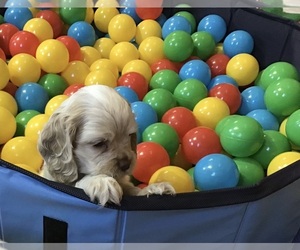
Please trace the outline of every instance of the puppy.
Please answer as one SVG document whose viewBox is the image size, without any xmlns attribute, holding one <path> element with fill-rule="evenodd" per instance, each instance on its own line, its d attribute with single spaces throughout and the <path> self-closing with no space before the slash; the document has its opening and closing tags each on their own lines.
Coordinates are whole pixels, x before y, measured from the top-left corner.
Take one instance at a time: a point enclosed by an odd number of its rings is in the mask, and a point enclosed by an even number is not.
<svg viewBox="0 0 300 250">
<path fill-rule="evenodd" d="M 84 86 L 65 101 L 61 105 L 52 115 L 40 134 L 38 142 L 38 149 L 44 160 L 44 164 L 41 173 L 42 177 L 58 182 L 73 185 L 84 190 L 91 200 L 97 202 L 103 206 L 109 202 L 119 204 L 123 195 L 175 194 L 175 190 L 170 184 L 166 183 L 152 184 L 143 189 L 134 186 L 130 181 L 130 177 L 136 162 L 136 141 L 137 125 L 129 104 L 119 93 L 112 88 L 102 85 Z"/>
</svg>

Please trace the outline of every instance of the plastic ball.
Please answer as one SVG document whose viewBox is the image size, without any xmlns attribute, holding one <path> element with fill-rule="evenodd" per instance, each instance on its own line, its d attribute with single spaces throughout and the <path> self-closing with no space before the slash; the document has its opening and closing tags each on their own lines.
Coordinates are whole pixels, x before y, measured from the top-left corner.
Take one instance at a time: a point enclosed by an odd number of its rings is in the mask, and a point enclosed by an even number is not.
<svg viewBox="0 0 300 250">
<path fill-rule="evenodd" d="M 267 171 L 267 176 L 268 176 L 277 172 L 286 167 L 287 167 L 293 163 L 300 160 L 300 153 L 298 152 L 293 151 L 291 152 L 284 152 L 278 155 L 272 159 L 268 166 Z"/>
<path fill-rule="evenodd" d="M 116 89 L 115 90 L 125 99 L 130 103 L 132 103 L 138 101 L 139 101 L 138 95 L 136 94 L 134 90 L 128 87 L 124 86 L 118 86 L 114 88 Z"/>
<path fill-rule="evenodd" d="M 82 56 L 79 43 L 78 44 L 77 40 L 72 37 L 65 35 L 55 38 L 57 40 L 63 43 L 66 47 L 69 53 L 69 62 L 77 60 L 81 61 L 82 60 Z"/>
<path fill-rule="evenodd" d="M 16 92 L 15 97 L 18 107 L 19 112 L 26 110 L 35 110 L 41 113 L 43 113 L 46 105 L 49 100 L 49 97 L 47 91 L 43 87 L 36 83 L 26 83 L 21 86 L 20 86 Z"/>
<path fill-rule="evenodd" d="M 4 20 L 7 24 L 8 23 L 15 25 L 19 30 L 22 30 L 26 22 L 32 18 L 33 18 L 32 12 L 28 9 L 30 8 L 20 7 L 10 7 L 6 9 L 4 13 Z"/>
<path fill-rule="evenodd" d="M 209 90 L 215 86 L 219 84 L 228 83 L 226 84 L 231 84 L 237 87 L 238 87 L 238 85 L 236 81 L 236 80 L 229 76 L 225 74 L 224 75 L 222 74 L 223 75 L 218 75 L 212 78 L 207 86 L 208 90 Z"/>
<path fill-rule="evenodd" d="M 157 21 L 149 19 L 145 20 L 144 20 L 139 23 L 136 28 L 135 40 L 138 45 L 140 45 L 142 41 L 146 39 L 146 38 L 153 37 L 161 38 L 162 36 L 162 29 L 160 25 Z"/>
<path fill-rule="evenodd" d="M 162 88 L 167 90 L 173 93 L 175 89 L 181 81 L 181 79 L 177 73 L 171 70 L 165 69 L 167 70 L 162 70 L 158 72 L 153 75 L 150 81 L 150 88 L 154 89 L 157 88 Z"/>
<path fill-rule="evenodd" d="M 140 182 L 148 184 L 149 181 L 152 175 L 159 169 L 166 166 L 170 165 L 170 159 L 168 153 L 163 146 L 157 143 L 148 141 L 150 142 L 143 142 L 138 144 L 137 147 L 137 158 L 135 167 L 133 171 L 133 175 L 135 179 L 139 180 Z"/>
<path fill-rule="evenodd" d="M 242 53 L 232 57 L 229 61 L 226 67 L 226 74 L 230 76 L 234 79 L 235 79 L 239 86 L 244 86 L 248 85 L 254 81 L 258 75 L 259 71 L 259 66 L 258 62 L 255 58 L 255 57 L 249 54 L 243 53 Z"/>
<path fill-rule="evenodd" d="M 202 82 L 207 86 L 209 83 L 211 79 L 211 74 L 209 66 L 204 62 L 205 61 L 195 59 L 187 62 L 182 66 L 179 72 L 179 75 L 182 80 L 193 78 L 198 80 Z"/>
<path fill-rule="evenodd" d="M 149 141 L 158 143 L 164 147 L 168 153 L 169 157 L 172 158 L 174 157 L 179 147 L 179 138 L 174 128 L 167 124 L 158 122 L 158 123 L 151 124 L 151 125 L 146 128 L 142 134 L 143 141 L 145 142 Z"/>
<path fill-rule="evenodd" d="M 195 164 L 202 158 L 207 155 L 215 153 L 221 153 L 222 149 L 219 137 L 213 129 L 206 127 L 202 126 L 198 126 L 193 128 L 186 133 L 185 134 L 182 139 L 181 145 L 184 156 L 189 163 Z"/>
<path fill-rule="evenodd" d="M 30 32 L 26 31 L 18 31 L 11 37 L 9 45 L 9 50 L 11 55 L 13 56 L 20 53 L 26 53 L 31 55 L 35 57 L 36 53 L 36 51 L 40 43 L 40 42 L 36 35 Z"/>
<path fill-rule="evenodd" d="M 2 89 L 6 87 L 9 81 L 10 77 L 9 73 L 9 69 L 5 61 L 4 61 L 0 59 L 0 76 L 1 74 L 0 83 L 0 89 Z"/>
<path fill-rule="evenodd" d="M 35 17 L 41 18 L 44 19 L 49 22 L 53 30 L 53 38 L 56 38 L 62 34 L 63 28 L 63 22 L 60 16 L 56 11 L 49 9 L 46 9 L 38 11 Z"/>
<path fill-rule="evenodd" d="M 32 141 L 24 136 L 19 136 L 11 139 L 7 142 L 4 145 L 2 149 L 1 155 L 1 159 L 9 162 L 13 164 L 25 164 L 32 167 L 38 171 L 41 167 L 43 162 L 43 160 L 39 152 L 38 151 L 36 143 Z"/>
<path fill-rule="evenodd" d="M 218 122 L 215 128 L 215 132 L 220 136 L 220 135 L 222 131 L 226 126 L 227 124 L 231 124 L 233 122 L 240 117 L 238 116 L 240 115 L 232 114 L 234 115 L 230 115 L 225 117 Z"/>
<path fill-rule="evenodd" d="M 138 16 L 136 12 L 135 3 L 133 3 L 129 5 L 123 5 L 127 7 L 120 8 L 120 14 L 126 14 L 132 17 L 137 25 L 139 23 L 142 21 L 140 17 Z M 123 4 L 120 3 L 121 7 Z M 136 1 L 131 1 L 134 2 Z"/>
<path fill-rule="evenodd" d="M 16 116 L 18 111 L 17 103 L 13 96 L 10 94 L 2 90 L 0 90 L 0 106 L 6 109 L 14 116 Z"/>
<path fill-rule="evenodd" d="M 255 119 L 245 116 L 235 116 L 233 119 L 226 123 L 220 133 L 220 138 L 221 144 L 224 150 L 229 154 L 235 157 L 248 157 L 256 153 L 260 149 L 264 142 L 264 134 L 263 129 L 259 123 Z"/>
<path fill-rule="evenodd" d="M 40 133 L 49 119 L 49 116 L 45 114 L 38 114 L 30 119 L 26 125 L 24 133 L 25 137 L 37 143 Z"/>
<path fill-rule="evenodd" d="M 239 173 L 239 179 L 238 186 L 249 186 L 254 185 L 260 182 L 265 176 L 264 170 L 260 163 L 257 161 L 253 159 L 245 157 L 246 158 L 235 158 L 233 159 L 237 166 Z"/>
<path fill-rule="evenodd" d="M 140 59 L 146 62 L 150 65 L 151 65 L 161 59 L 165 58 L 165 56 L 163 50 L 163 45 L 164 43 L 162 39 L 158 37 L 148 37 L 143 40 L 139 46 L 138 49 L 140 55 Z"/>
<path fill-rule="evenodd" d="M 136 32 L 136 25 L 134 19 L 128 15 L 124 14 L 116 14 L 110 21 L 108 25 L 108 32 L 109 36 L 113 41 L 117 43 L 122 42 L 128 42 L 132 40 L 135 36 Z"/>
<path fill-rule="evenodd" d="M 100 52 L 101 56 L 101 58 L 105 58 L 107 59 L 109 58 L 110 52 L 115 45 L 116 43 L 111 39 L 106 37 L 102 37 L 102 38 L 97 39 L 94 45 L 95 48 Z"/>
<path fill-rule="evenodd" d="M 223 54 L 214 54 L 206 60 L 207 65 L 209 66 L 211 73 L 211 77 L 213 78 L 219 75 L 226 75 L 226 67 L 230 59 L 227 55 Z"/>
<path fill-rule="evenodd" d="M 152 71 L 149 65 L 149 64 L 142 60 L 138 59 L 134 60 L 132 60 L 125 64 L 122 70 L 122 75 L 126 73 L 133 72 L 135 72 L 139 73 L 144 76 L 148 83 L 149 82 L 150 82 L 152 75 Z"/>
<path fill-rule="evenodd" d="M 265 130 L 264 133 L 264 140 L 263 144 L 259 150 L 254 154 L 251 157 L 259 162 L 265 170 L 266 170 L 269 164 L 273 158 L 282 153 L 285 152 L 291 151 L 291 146 L 289 141 L 286 136 L 285 136 L 278 131 L 272 130 Z"/>
<path fill-rule="evenodd" d="M 86 16 L 86 8 L 70 7 L 70 4 L 69 7 L 64 6 L 64 5 L 65 4 L 61 3 L 62 8 L 59 8 L 59 15 L 64 23 L 71 25 L 79 21 L 84 21 Z M 82 6 L 82 4 L 80 4 L 76 6 Z M 76 5 L 75 3 L 74 6 Z"/>
<path fill-rule="evenodd" d="M 18 88 L 18 87 L 11 82 L 9 81 L 7 84 L 2 90 L 8 93 L 13 96 L 14 96 L 16 91 Z"/>
<path fill-rule="evenodd" d="M 279 128 L 279 122 L 276 116 L 272 114 L 269 110 L 265 109 L 255 109 L 257 110 L 250 111 L 247 115 L 248 117 L 252 117 L 253 118 L 260 123 L 264 130 L 278 130 Z"/>
<path fill-rule="evenodd" d="M 54 96 L 62 94 L 68 86 L 68 84 L 65 79 L 61 76 L 57 74 L 55 74 L 49 73 L 44 75 L 39 79 L 38 83 L 45 88 L 50 98 L 54 97 Z"/>
<path fill-rule="evenodd" d="M 233 57 L 239 54 L 244 53 L 251 54 L 253 50 L 254 46 L 254 40 L 250 33 L 246 31 L 242 30 L 235 30 L 227 35 L 224 40 L 223 45 L 224 54 L 228 55 L 229 57 Z"/>
<path fill-rule="evenodd" d="M 0 48 L 0 59 L 2 59 L 5 63 L 6 61 L 6 56 L 2 48 Z"/>
<path fill-rule="evenodd" d="M 149 19 L 153 19 L 153 20 L 157 18 L 161 15 L 163 11 L 163 6 L 162 8 L 163 1 L 161 0 L 137 0 L 135 1 L 136 5 L 136 12 L 139 17 L 143 20 Z M 151 11 L 149 11 L 149 8 L 151 8 Z"/>
<path fill-rule="evenodd" d="M 14 135 L 16 131 L 16 123 L 15 118 L 11 112 L 5 108 L 1 106 L 0 107 L 0 122 L 1 126 L 0 135 L 0 145 L 5 143 L 11 139 Z"/>
<path fill-rule="evenodd" d="M 280 117 L 281 116 L 288 116 L 298 109 L 300 108 L 300 85 L 299 81 L 292 79 L 288 78 L 284 78 L 270 84 L 265 91 L 264 99 L 267 109 L 275 115 Z"/>
<path fill-rule="evenodd" d="M 94 15 L 94 21 L 96 28 L 102 32 L 107 33 L 108 31 L 109 22 L 110 22 L 113 17 L 119 14 L 119 12 L 117 8 L 110 8 L 104 7 L 100 7 L 96 9 Z"/>
<path fill-rule="evenodd" d="M 25 170 L 38 175 L 40 171 L 40 169 L 36 169 L 31 166 L 24 164 L 13 164 Z"/>
<path fill-rule="evenodd" d="M 118 86 L 126 86 L 134 90 L 137 94 L 140 101 L 143 100 L 144 96 L 147 94 L 148 90 L 148 83 L 145 77 L 141 74 L 137 72 L 129 72 L 124 74 L 123 74 L 118 78 L 117 82 Z"/>
<path fill-rule="evenodd" d="M 197 23 L 196 25 L 196 20 L 193 14 L 188 11 L 179 11 L 175 13 L 175 16 L 179 16 L 183 17 L 190 23 L 191 27 L 191 33 L 194 33 L 196 29 Z"/>
<path fill-rule="evenodd" d="M 174 31 L 167 36 L 164 40 L 164 42 L 163 49 L 166 57 L 171 60 L 175 62 L 181 62 L 189 58 L 192 54 L 194 49 L 193 40 L 190 34 L 184 31 L 178 30 Z"/>
<path fill-rule="evenodd" d="M 79 44 L 81 47 L 84 46 L 93 46 L 96 40 L 96 34 L 94 29 L 92 25 L 87 22 L 83 21 L 77 21 L 70 26 L 67 32 L 67 35 L 74 38 Z"/>
<path fill-rule="evenodd" d="M 37 36 L 40 42 L 42 42 L 48 39 L 53 39 L 54 36 L 52 27 L 49 22 L 44 19 L 36 17 L 27 21 L 24 26 L 23 29 L 25 31 L 31 32 Z"/>
<path fill-rule="evenodd" d="M 24 53 L 20 53 L 11 58 L 8 64 L 9 73 L 10 77 L 10 81 L 14 84 L 19 87 L 20 86 L 27 82 L 37 82 L 39 79 L 41 75 L 41 67 L 39 62 L 36 58 L 31 55 Z"/>
<path fill-rule="evenodd" d="M 175 31 L 183 31 L 189 34 L 191 34 L 191 25 L 187 19 L 181 16 L 177 16 L 175 15 L 173 16 L 172 16 L 166 20 L 162 27 L 162 38 L 164 39 L 170 34 Z"/>
<path fill-rule="evenodd" d="M 219 121 L 230 114 L 230 110 L 226 102 L 216 97 L 206 97 L 198 102 L 193 109 L 193 114 L 195 115 L 198 125 L 200 125 L 208 127 L 214 129 Z"/>
<path fill-rule="evenodd" d="M 91 71 L 98 70 L 102 68 L 104 68 L 110 70 L 114 75 L 117 79 L 119 77 L 119 73 L 117 65 L 110 60 L 105 58 L 102 58 L 95 61 L 90 65 L 90 69 Z"/>
<path fill-rule="evenodd" d="M 29 120 L 35 116 L 39 114 L 40 114 L 40 112 L 33 110 L 24 110 L 17 114 L 15 118 L 17 127 L 16 130 L 14 137 L 19 136 L 24 136 L 25 134 L 25 128 Z"/>
<path fill-rule="evenodd" d="M 215 49 L 216 45 L 213 37 L 209 32 L 203 31 L 200 31 L 193 33 L 191 37 L 192 37 L 194 45 L 194 50 L 193 54 L 197 56 L 201 59 L 203 60 L 207 60 L 208 58 L 214 54 Z"/>
<path fill-rule="evenodd" d="M 241 92 L 241 96 L 242 98 L 240 107 L 238 111 L 239 114 L 244 115 L 245 115 L 254 110 L 261 109 L 266 109 L 265 101 L 264 100 L 264 96 L 265 92 L 261 87 L 257 86 L 252 86 L 245 89 Z"/>
<path fill-rule="evenodd" d="M 80 49 L 82 57 L 82 61 L 86 63 L 90 68 L 92 64 L 98 60 L 101 59 L 101 55 L 99 51 L 95 48 L 91 46 L 82 46 Z"/>
<path fill-rule="evenodd" d="M 120 72 L 122 72 L 124 65 L 133 60 L 135 60 L 139 58 L 139 54 L 138 50 L 132 43 L 128 42 L 119 42 L 112 48 L 109 55 L 109 59 L 117 65 Z"/>
<path fill-rule="evenodd" d="M 300 131 L 300 109 L 299 109 L 295 111 L 287 118 L 286 123 L 285 130 L 287 138 L 295 145 L 298 147 L 300 147 L 300 141 L 298 132 Z"/>
<path fill-rule="evenodd" d="M 211 154 L 204 157 L 196 164 L 194 171 L 194 178 L 196 186 L 199 190 L 211 190 L 227 188 L 231 188 L 237 186 L 239 179 L 239 172 L 236 164 L 233 159 L 225 155 L 216 153 L 218 154 Z"/>
<path fill-rule="evenodd" d="M 84 84 L 73 84 L 69 86 L 68 86 L 63 93 L 65 95 L 70 96 L 77 92 L 79 89 L 85 86 Z"/>
<path fill-rule="evenodd" d="M 152 73 L 154 74 L 159 71 L 165 69 L 173 70 L 174 72 L 179 73 L 179 70 L 175 63 L 166 58 L 162 58 L 152 63 L 151 66 Z"/>
<path fill-rule="evenodd" d="M 231 84 L 224 83 L 215 86 L 209 90 L 209 92 L 208 96 L 211 97 L 216 97 L 222 100 L 228 105 L 230 112 L 230 114 L 232 114 L 236 113 L 239 108 L 241 104 L 241 95 L 239 89 L 235 86 Z"/>
<path fill-rule="evenodd" d="M 227 25 L 225 21 L 221 16 L 215 14 L 211 14 L 202 18 L 199 22 L 197 27 L 197 31 L 205 31 L 210 33 L 214 39 L 215 42 L 217 43 L 221 41 L 224 37 L 227 31 Z"/>
<path fill-rule="evenodd" d="M 117 86 L 117 80 L 114 74 L 108 69 L 103 68 L 98 70 L 92 71 L 86 76 L 84 83 L 84 85 L 88 86 L 97 84 L 104 85 L 114 88 Z"/>
<path fill-rule="evenodd" d="M 0 25 L 0 48 L 2 49 L 6 56 L 10 56 L 11 55 L 9 49 L 9 45 L 11 37 L 17 32 L 20 30 L 14 25 L 9 23 L 3 23 L 1 24 Z"/>
<path fill-rule="evenodd" d="M 90 68 L 89 67 L 85 62 L 79 61 L 71 61 L 73 62 L 69 62 L 67 66 L 60 74 L 67 82 L 69 85 L 78 84 L 84 84 L 85 80 L 87 76 L 90 72 Z"/>
<path fill-rule="evenodd" d="M 160 121 L 165 112 L 174 107 L 178 105 L 175 98 L 173 94 L 167 90 L 159 88 L 150 91 L 144 96 L 143 101 L 148 104 L 151 105 L 156 112 L 158 116 L 158 120 Z"/>
<path fill-rule="evenodd" d="M 56 110 L 69 96 L 63 94 L 59 94 L 51 98 L 48 102 L 45 107 L 45 109 L 44 113 L 50 117 Z"/>
<path fill-rule="evenodd" d="M 187 161 L 182 150 L 182 148 L 181 144 L 180 144 L 178 149 L 175 155 L 171 160 L 171 164 L 177 166 L 178 166 L 183 169 L 187 170 L 187 171 L 193 167 L 193 164 Z"/>
<path fill-rule="evenodd" d="M 190 175 L 183 169 L 177 166 L 166 166 L 162 168 L 161 168 L 154 173 L 151 177 L 149 181 L 149 184 L 164 182 L 167 182 L 171 184 L 174 188 L 176 193 L 183 193 L 194 192 L 195 189 L 194 182 Z"/>
<path fill-rule="evenodd" d="M 208 93 L 208 91 L 204 83 L 196 79 L 191 78 L 182 81 L 178 84 L 174 91 L 174 95 L 176 100 L 179 105 L 187 108 L 191 111 L 199 101 L 207 97 Z"/>
</svg>

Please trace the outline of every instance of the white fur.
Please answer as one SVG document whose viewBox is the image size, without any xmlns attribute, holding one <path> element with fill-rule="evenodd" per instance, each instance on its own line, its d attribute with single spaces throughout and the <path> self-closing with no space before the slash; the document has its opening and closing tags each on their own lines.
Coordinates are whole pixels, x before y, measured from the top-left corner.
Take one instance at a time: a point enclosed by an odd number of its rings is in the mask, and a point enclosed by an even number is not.
<svg viewBox="0 0 300 250">
<path fill-rule="evenodd" d="M 142 190 L 132 184 L 129 180 L 129 175 L 131 174 L 136 161 L 136 141 L 137 125 L 129 104 L 112 88 L 102 85 L 93 85 L 84 87 L 79 90 L 65 101 L 61 105 L 52 115 L 39 136 L 38 148 L 44 160 L 44 165 L 41 174 L 48 179 L 82 188 L 92 201 L 97 201 L 103 206 L 108 202 L 119 204 L 123 195 L 175 194 L 174 188 L 169 183 L 152 184 Z"/>
</svg>

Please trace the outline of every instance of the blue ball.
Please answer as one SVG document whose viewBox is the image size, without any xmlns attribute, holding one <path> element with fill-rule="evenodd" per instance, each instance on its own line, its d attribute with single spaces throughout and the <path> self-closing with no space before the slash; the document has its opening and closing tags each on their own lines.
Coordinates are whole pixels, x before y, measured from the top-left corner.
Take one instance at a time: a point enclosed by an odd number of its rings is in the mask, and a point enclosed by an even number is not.
<svg viewBox="0 0 300 250">
<path fill-rule="evenodd" d="M 162 28 L 167 19 L 166 15 L 164 13 L 160 13 L 162 14 L 156 19 L 155 20 L 159 23 Z"/>
<path fill-rule="evenodd" d="M 41 113 L 44 113 L 45 107 L 49 100 L 49 96 L 47 92 L 47 90 L 37 83 L 29 82 L 20 86 L 17 90 L 15 94 L 15 99 L 17 103 L 18 107 L 18 112 L 21 112 L 25 110 L 33 110 L 37 111 Z"/>
<path fill-rule="evenodd" d="M 132 89 L 128 87 L 124 86 L 117 86 L 119 87 L 115 87 L 115 90 L 125 99 L 130 103 L 132 103 L 138 101 L 139 101 L 139 99 L 137 93 Z"/>
<path fill-rule="evenodd" d="M 28 7 L 26 8 L 32 7 L 31 3 L 27 0 L 7 0 L 4 6 L 5 8 L 12 7 L 23 7 L 21 8 Z"/>
<path fill-rule="evenodd" d="M 254 110 L 259 109 L 266 109 L 266 107 L 264 99 L 264 94 L 265 92 L 261 87 L 257 86 L 252 86 L 247 88 L 241 92 L 241 104 L 237 113 L 241 115 L 245 115 Z"/>
<path fill-rule="evenodd" d="M 230 57 L 232 57 L 238 54 L 242 53 L 246 53 L 251 54 L 253 50 L 254 46 L 254 40 L 252 36 L 246 31 L 242 30 L 236 30 L 227 35 L 224 40 L 223 44 L 223 48 L 224 54 L 225 54 Z"/>
<path fill-rule="evenodd" d="M 200 190 L 209 190 L 234 187 L 238 184 L 239 178 L 239 172 L 236 163 L 229 157 L 223 154 L 210 154 L 205 156 L 199 160 L 195 166 L 194 171 L 194 180 L 196 187 Z"/>
<path fill-rule="evenodd" d="M 198 24 L 197 31 L 205 31 L 211 34 L 213 37 L 216 43 L 220 42 L 224 37 L 226 33 L 227 29 L 227 26 L 225 21 L 221 16 L 214 14 L 210 14 L 201 19 L 199 23 Z"/>
<path fill-rule="evenodd" d="M 7 8 L 4 14 L 4 20 L 7 24 L 8 23 L 15 25 L 19 30 L 22 30 L 27 21 L 33 18 L 32 12 L 31 12 L 29 8 L 19 7 L 9 7 L 11 8 Z"/>
<path fill-rule="evenodd" d="M 96 39 L 96 34 L 94 29 L 92 25 L 85 21 L 76 21 L 78 22 L 74 22 L 69 28 L 67 32 L 67 35 L 73 38 L 79 43 L 80 47 L 85 46 L 94 46 Z"/>
<path fill-rule="evenodd" d="M 209 90 L 215 86 L 219 84 L 225 83 L 234 85 L 234 86 L 238 87 L 238 85 L 236 81 L 231 77 L 227 75 L 218 75 L 211 79 L 211 80 L 207 87 L 208 89 Z"/>
<path fill-rule="evenodd" d="M 172 16 L 165 21 L 162 27 L 162 38 L 164 39 L 171 33 L 178 30 L 184 31 L 190 34 L 191 34 L 191 25 L 187 19 L 181 16 Z"/>
<path fill-rule="evenodd" d="M 120 7 L 121 6 L 123 7 L 118 10 L 120 10 L 120 14 L 126 14 L 132 17 L 137 25 L 139 23 L 142 21 L 140 17 L 137 15 L 136 10 L 136 5 L 135 0 L 121 0 L 119 3 Z"/>
<path fill-rule="evenodd" d="M 276 116 L 266 109 L 255 109 L 257 110 L 250 111 L 246 116 L 254 118 L 256 121 L 260 123 L 264 130 L 274 130 L 278 131 L 279 129 L 279 122 Z"/>
<path fill-rule="evenodd" d="M 199 80 L 207 86 L 210 82 L 211 78 L 211 72 L 209 67 L 205 62 L 201 60 L 195 59 L 196 60 L 191 60 L 185 63 L 181 68 L 179 72 L 179 75 L 182 80 L 190 79 L 191 78 Z"/>
</svg>

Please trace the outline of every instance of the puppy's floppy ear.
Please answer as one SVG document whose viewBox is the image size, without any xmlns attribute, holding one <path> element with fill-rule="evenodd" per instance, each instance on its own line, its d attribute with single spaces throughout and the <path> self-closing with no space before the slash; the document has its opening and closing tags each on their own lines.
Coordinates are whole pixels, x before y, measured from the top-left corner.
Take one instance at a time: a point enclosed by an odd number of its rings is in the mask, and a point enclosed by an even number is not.
<svg viewBox="0 0 300 250">
<path fill-rule="evenodd" d="M 136 152 L 137 148 L 137 133 L 134 133 L 130 135 L 131 139 L 131 147 L 134 152 Z"/>
<path fill-rule="evenodd" d="M 73 146 L 72 144 L 74 140 L 76 132 L 76 126 L 70 122 L 67 121 L 68 117 L 62 113 L 59 112 L 52 115 L 42 131 L 41 131 L 38 142 L 38 149 L 40 153 L 45 161 L 47 169 L 49 173 L 54 179 L 56 181 L 64 183 L 71 183 L 78 179 L 78 170 L 73 155 Z"/>
</svg>

